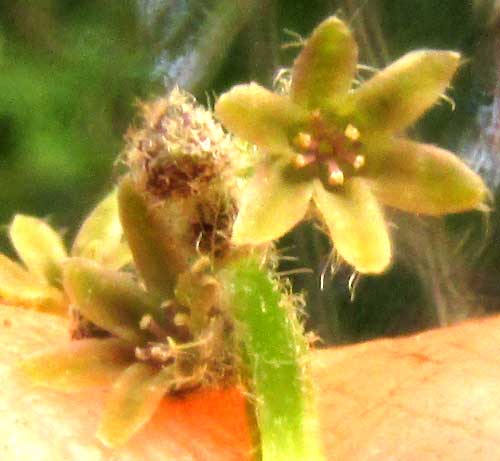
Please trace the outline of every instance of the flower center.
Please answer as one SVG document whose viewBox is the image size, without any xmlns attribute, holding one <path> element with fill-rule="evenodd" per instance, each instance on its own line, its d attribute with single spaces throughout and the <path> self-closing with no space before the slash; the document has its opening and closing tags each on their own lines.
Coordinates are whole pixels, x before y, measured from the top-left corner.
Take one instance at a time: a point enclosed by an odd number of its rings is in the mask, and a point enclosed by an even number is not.
<svg viewBox="0 0 500 461">
<path fill-rule="evenodd" d="M 343 185 L 345 177 L 344 173 L 346 169 L 352 173 L 360 169 L 365 163 L 365 157 L 357 153 L 360 144 L 360 131 L 353 125 L 348 123 L 343 130 L 326 125 L 318 110 L 312 113 L 312 122 L 308 130 L 298 132 L 292 140 L 293 147 L 298 151 L 293 160 L 293 165 L 298 169 L 314 164 L 320 164 L 326 167 L 328 175 L 328 183 L 333 186 Z"/>
</svg>

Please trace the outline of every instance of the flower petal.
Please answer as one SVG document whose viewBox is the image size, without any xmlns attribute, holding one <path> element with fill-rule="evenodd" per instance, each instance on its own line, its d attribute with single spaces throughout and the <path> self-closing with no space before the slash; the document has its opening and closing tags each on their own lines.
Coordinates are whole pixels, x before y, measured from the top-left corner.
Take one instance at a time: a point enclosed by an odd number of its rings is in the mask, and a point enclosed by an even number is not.
<svg viewBox="0 0 500 461">
<path fill-rule="evenodd" d="M 308 114 L 287 97 L 273 93 L 255 83 L 245 85 L 237 85 L 220 97 L 215 105 L 215 114 L 228 130 L 245 140 L 250 142 L 267 151 L 281 151 L 289 147 L 289 139 L 295 128 L 306 120 Z"/>
<path fill-rule="evenodd" d="M 254 176 L 246 187 L 238 215 L 233 228 L 232 242 L 238 245 L 251 244 L 255 245 L 273 240 L 282 236 L 296 225 L 304 216 L 308 208 L 312 193 L 312 182 L 306 178 L 300 177 L 300 173 L 287 163 L 279 162 L 270 162 L 261 165 Z"/>
<path fill-rule="evenodd" d="M 46 280 L 53 285 L 59 285 L 61 281 L 60 265 L 67 255 L 63 242 L 59 234 L 43 221 L 34 217 L 18 214 L 15 217 L 9 229 L 11 241 L 19 256 L 30 271 L 41 279 Z"/>
<path fill-rule="evenodd" d="M 486 199 L 488 191 L 480 177 L 470 169 L 451 152 L 433 145 L 417 143 L 406 139 L 386 139 L 367 145 L 366 162 L 362 172 L 369 181 L 373 191 L 384 204 L 410 212 L 434 215 L 459 212 L 471 209 L 479 209 Z"/>
<path fill-rule="evenodd" d="M 107 386 L 116 379 L 119 374 L 134 360 L 133 348 L 123 340 L 115 338 L 108 339 L 85 339 L 71 342 L 64 346 L 60 346 L 33 355 L 23 362 L 20 367 L 21 371 L 37 385 L 68 392 L 75 392 L 87 389 Z"/>
<path fill-rule="evenodd" d="M 82 225 L 77 235 L 72 248 L 72 255 L 92 259 L 111 269 L 118 269 L 131 262 L 132 258 L 129 248 L 123 241 L 123 232 L 118 213 L 118 206 L 116 189 L 103 199 L 95 208 L 86 219 Z"/>
<path fill-rule="evenodd" d="M 392 132 L 402 131 L 414 122 L 435 103 L 448 86 L 452 77 L 459 65 L 460 55 L 453 51 L 423 50 L 410 52 L 377 74 L 352 94 L 352 99 L 348 105 L 355 123 L 361 131 L 366 130 L 378 130 Z"/>
<path fill-rule="evenodd" d="M 0 253 L 0 298 L 5 302 L 32 308 L 45 312 L 61 314 L 65 313 L 67 305 L 64 296 L 60 290 L 47 284 L 46 282 L 42 281 L 33 274 L 27 271 L 18 264 Z"/>
<path fill-rule="evenodd" d="M 158 371 L 158 367 L 143 363 L 135 363 L 125 370 L 113 386 L 110 397 L 105 407 L 104 412 L 97 434 L 98 439 L 109 447 L 115 447 L 124 443 L 147 423 L 154 413 L 173 381 L 173 376 L 170 368 L 164 368 Z"/>
<path fill-rule="evenodd" d="M 351 178 L 337 191 L 327 191 L 320 181 L 316 181 L 313 197 L 327 227 L 336 250 L 343 259 L 361 273 L 379 273 L 385 270 L 391 261 L 391 247 L 388 232 L 381 209 L 368 187 L 361 178 Z"/>
<path fill-rule="evenodd" d="M 92 261 L 80 258 L 71 258 L 64 264 L 64 286 L 71 300 L 85 319 L 123 339 L 136 343 L 155 339 L 148 331 L 140 329 L 140 321 L 146 315 L 150 315 L 159 325 L 163 324 L 163 312 L 160 307 L 160 301 L 140 288 L 132 279 L 131 275 L 104 269 Z"/>
<path fill-rule="evenodd" d="M 355 75 L 358 56 L 358 48 L 353 36 L 346 24 L 334 15 L 322 22 L 314 31 L 294 63 L 292 76 L 291 93 L 292 100 L 301 105 L 312 109 L 321 108 L 337 96 L 346 93 L 350 88 Z"/>
</svg>

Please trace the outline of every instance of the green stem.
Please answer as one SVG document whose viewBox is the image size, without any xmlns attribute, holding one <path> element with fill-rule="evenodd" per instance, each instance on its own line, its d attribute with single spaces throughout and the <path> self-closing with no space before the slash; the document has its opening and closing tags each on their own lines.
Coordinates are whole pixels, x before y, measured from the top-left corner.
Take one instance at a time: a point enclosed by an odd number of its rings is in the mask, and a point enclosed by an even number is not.
<svg viewBox="0 0 500 461">
<path fill-rule="evenodd" d="M 279 284 L 267 271 L 260 268 L 257 261 L 251 259 L 237 262 L 224 272 L 223 280 L 237 323 L 236 332 L 243 346 L 243 354 L 247 367 L 246 371 L 250 384 L 261 443 L 261 455 L 263 461 L 321 461 L 325 459 L 322 452 L 313 392 L 307 369 L 307 344 L 293 305 L 287 299 L 287 295 L 283 294 Z"/>
</svg>

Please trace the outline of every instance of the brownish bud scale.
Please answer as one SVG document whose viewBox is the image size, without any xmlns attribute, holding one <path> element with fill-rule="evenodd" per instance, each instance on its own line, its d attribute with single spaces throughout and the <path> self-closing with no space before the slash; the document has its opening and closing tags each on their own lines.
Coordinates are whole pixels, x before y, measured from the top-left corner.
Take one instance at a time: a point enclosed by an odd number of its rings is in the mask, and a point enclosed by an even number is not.
<svg viewBox="0 0 500 461">
<path fill-rule="evenodd" d="M 137 129 L 130 130 L 127 137 L 128 145 L 123 157 L 130 170 L 130 176 L 136 190 L 143 196 L 151 217 L 159 223 L 163 240 L 175 243 L 168 256 L 168 260 L 174 262 L 164 270 L 173 272 L 170 276 L 175 277 L 201 255 L 207 255 L 214 264 L 225 259 L 229 252 L 232 227 L 236 213 L 239 186 L 236 171 L 242 166 L 238 164 L 245 156 L 244 148 L 223 131 L 210 112 L 196 103 L 193 97 L 176 88 L 166 96 L 142 105 L 142 123 Z M 126 213 L 122 207 L 121 216 L 127 234 Z M 133 253 L 135 243 L 129 241 Z"/>
</svg>

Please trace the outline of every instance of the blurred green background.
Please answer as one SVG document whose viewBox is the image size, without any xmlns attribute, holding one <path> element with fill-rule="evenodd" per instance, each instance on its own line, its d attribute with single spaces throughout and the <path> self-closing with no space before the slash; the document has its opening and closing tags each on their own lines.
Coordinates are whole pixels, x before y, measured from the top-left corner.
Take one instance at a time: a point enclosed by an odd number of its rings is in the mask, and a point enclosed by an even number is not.
<svg viewBox="0 0 500 461">
<path fill-rule="evenodd" d="M 407 51 L 424 47 L 460 50 L 467 59 L 450 93 L 457 105 L 453 112 L 448 104 L 439 105 L 423 119 L 411 135 L 453 149 L 484 177 L 496 196 L 500 182 L 500 5 L 496 0 L 362 0 L 120 0 L 15 0 L 0 3 L 0 223 L 7 224 L 17 212 L 45 217 L 71 239 L 82 217 L 112 184 L 117 170 L 115 161 L 123 145 L 123 133 L 133 120 L 137 101 L 159 95 L 176 83 L 195 94 L 203 104 L 235 83 L 255 80 L 270 86 L 278 68 L 290 66 L 298 49 L 281 45 L 295 40 L 290 31 L 306 37 L 318 22 L 335 12 L 351 24 L 360 45 L 362 63 L 380 68 Z M 286 254 L 298 256 L 298 262 L 283 262 L 283 271 L 309 269 L 313 272 L 293 275 L 295 288 L 308 292 L 308 325 L 320 334 L 326 344 L 350 342 L 388 334 L 393 335 L 450 323 L 465 317 L 496 311 L 500 306 L 500 263 L 498 214 L 471 213 L 440 220 L 408 216 L 388 210 L 397 252 L 394 267 L 382 277 L 365 277 L 357 281 L 355 295 L 348 289 L 349 269 L 344 267 L 333 278 L 328 271 L 329 244 L 310 225 L 303 225 L 282 241 Z M 1 251 L 10 252 L 4 231 L 0 236 Z M 322 271 L 325 275 L 322 288 L 320 282 Z"/>
</svg>

